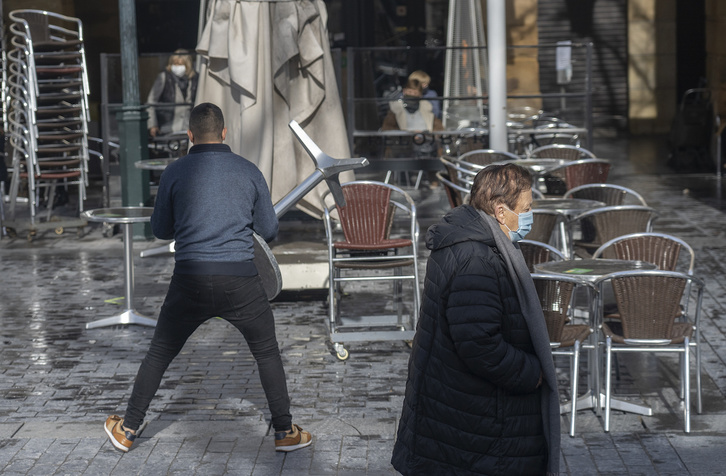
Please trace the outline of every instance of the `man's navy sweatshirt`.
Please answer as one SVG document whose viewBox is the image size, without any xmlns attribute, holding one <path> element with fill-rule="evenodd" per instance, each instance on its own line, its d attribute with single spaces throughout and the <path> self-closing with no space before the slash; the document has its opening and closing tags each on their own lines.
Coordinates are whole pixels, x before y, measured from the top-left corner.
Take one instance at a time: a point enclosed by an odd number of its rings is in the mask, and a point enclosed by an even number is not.
<svg viewBox="0 0 726 476">
<path fill-rule="evenodd" d="M 257 274 L 254 264 L 253 230 L 268 242 L 276 237 L 278 230 L 278 222 L 265 179 L 259 169 L 251 162 L 236 154 L 224 143 L 194 145 L 187 155 L 170 164 L 162 174 L 151 219 L 152 232 L 159 239 L 175 239 L 175 273 L 187 274 L 251 276 Z"/>
</svg>

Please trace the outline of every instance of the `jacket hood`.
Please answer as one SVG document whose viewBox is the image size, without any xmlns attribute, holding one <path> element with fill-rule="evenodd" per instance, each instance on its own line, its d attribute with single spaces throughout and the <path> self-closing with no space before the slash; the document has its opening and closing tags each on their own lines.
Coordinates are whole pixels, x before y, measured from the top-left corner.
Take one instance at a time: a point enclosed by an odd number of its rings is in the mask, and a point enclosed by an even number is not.
<svg viewBox="0 0 726 476">
<path fill-rule="evenodd" d="M 484 222 L 482 217 L 478 211 L 469 205 L 463 205 L 453 209 L 445 215 L 441 221 L 428 229 L 426 236 L 426 245 L 429 250 L 433 251 L 451 246 L 455 244 L 467 241 L 476 241 L 483 242 L 488 245 L 494 247 L 495 243 L 491 230 Z"/>
</svg>

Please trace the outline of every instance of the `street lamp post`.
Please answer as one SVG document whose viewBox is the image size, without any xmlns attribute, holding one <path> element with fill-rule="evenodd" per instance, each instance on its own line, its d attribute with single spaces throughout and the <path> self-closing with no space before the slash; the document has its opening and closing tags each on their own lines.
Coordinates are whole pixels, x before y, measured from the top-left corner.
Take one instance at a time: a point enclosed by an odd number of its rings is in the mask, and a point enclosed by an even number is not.
<svg viewBox="0 0 726 476">
<path fill-rule="evenodd" d="M 116 111 L 119 133 L 121 181 L 122 206 L 144 206 L 149 204 L 149 171 L 135 168 L 134 163 L 148 158 L 147 114 L 145 106 L 140 106 L 138 74 L 138 57 L 135 0 L 119 0 L 119 11 L 122 75 L 123 106 Z M 148 239 L 152 237 L 149 225 L 144 223 L 134 224 L 134 239 Z"/>
</svg>

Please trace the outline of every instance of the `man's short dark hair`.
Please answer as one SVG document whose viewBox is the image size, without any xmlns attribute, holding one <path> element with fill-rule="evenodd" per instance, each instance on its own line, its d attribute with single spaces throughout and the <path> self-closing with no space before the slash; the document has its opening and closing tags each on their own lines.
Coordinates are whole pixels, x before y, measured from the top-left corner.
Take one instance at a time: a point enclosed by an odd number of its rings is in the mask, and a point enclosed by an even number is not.
<svg viewBox="0 0 726 476">
<path fill-rule="evenodd" d="M 224 128 L 224 118 L 221 109 L 216 105 L 207 102 L 199 104 L 193 108 L 190 114 L 189 125 L 189 129 L 192 133 L 195 139 L 221 140 L 222 132 Z"/>
</svg>

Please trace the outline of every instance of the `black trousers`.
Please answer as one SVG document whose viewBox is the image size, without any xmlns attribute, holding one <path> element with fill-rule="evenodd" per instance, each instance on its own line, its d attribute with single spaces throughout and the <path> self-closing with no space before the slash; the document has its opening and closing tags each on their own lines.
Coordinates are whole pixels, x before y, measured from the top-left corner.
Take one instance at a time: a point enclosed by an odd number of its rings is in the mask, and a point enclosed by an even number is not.
<svg viewBox="0 0 726 476">
<path fill-rule="evenodd" d="M 226 276 L 206 276 L 174 274 L 157 323 L 150 347 L 138 371 L 132 394 L 129 400 L 123 425 L 134 431 L 140 427 L 150 403 L 159 387 L 163 375 L 171 361 L 177 356 L 188 339 L 197 328 L 208 319 L 218 316 L 233 324 L 243 335 L 258 366 L 260 378 L 269 406 L 275 431 L 289 430 L 291 426 L 290 406 L 285 374 L 275 333 L 274 318 L 259 276 L 248 277 Z"/>
</svg>

